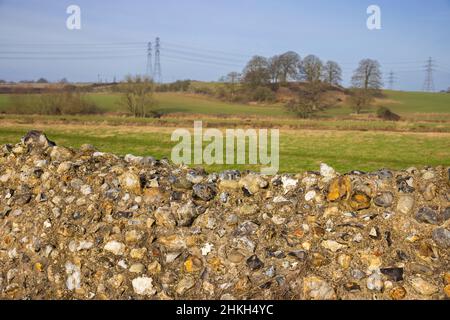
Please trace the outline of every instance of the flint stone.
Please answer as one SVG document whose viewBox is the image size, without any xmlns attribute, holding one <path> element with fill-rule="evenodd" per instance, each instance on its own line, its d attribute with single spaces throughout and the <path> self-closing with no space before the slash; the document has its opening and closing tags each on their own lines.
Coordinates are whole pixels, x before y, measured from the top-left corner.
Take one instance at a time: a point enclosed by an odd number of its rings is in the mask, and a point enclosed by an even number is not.
<svg viewBox="0 0 450 320">
<path fill-rule="evenodd" d="M 438 228 L 433 231 L 432 236 L 433 239 L 438 246 L 444 248 L 444 249 L 449 248 L 450 248 L 450 231 L 444 228 Z"/>
<path fill-rule="evenodd" d="M 431 224 L 436 225 L 439 223 L 439 220 L 437 212 L 427 207 L 423 207 L 418 210 L 418 211 L 415 216 L 415 218 L 418 222 Z"/>
<path fill-rule="evenodd" d="M 336 300 L 337 296 L 335 291 L 331 285 L 323 279 L 315 276 L 311 276 L 304 278 L 303 283 L 303 294 L 306 299 L 315 300 Z"/>
<path fill-rule="evenodd" d="M 30 130 L 23 138 L 22 136 L 21 142 L 26 145 L 29 145 L 42 147 L 46 148 L 49 147 L 53 147 L 57 145 L 54 142 L 49 140 L 46 135 L 42 132 L 34 130 Z"/>
<path fill-rule="evenodd" d="M 213 199 L 216 196 L 217 192 L 214 185 L 212 184 L 197 184 L 193 186 L 194 195 L 199 198 L 205 201 L 209 201 Z"/>
</svg>

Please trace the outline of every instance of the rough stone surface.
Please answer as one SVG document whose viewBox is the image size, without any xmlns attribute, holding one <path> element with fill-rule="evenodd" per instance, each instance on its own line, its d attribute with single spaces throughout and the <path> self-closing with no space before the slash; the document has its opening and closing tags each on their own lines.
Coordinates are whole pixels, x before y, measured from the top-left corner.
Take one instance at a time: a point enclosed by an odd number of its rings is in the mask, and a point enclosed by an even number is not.
<svg viewBox="0 0 450 320">
<path fill-rule="evenodd" d="M 304 298 L 308 299 L 317 300 L 336 300 L 336 294 L 332 286 L 324 280 L 318 277 L 312 276 L 304 279 L 304 284 L 303 288 Z"/>
<path fill-rule="evenodd" d="M 382 170 L 366 173 L 358 171 L 340 174 L 325 164 L 316 172 L 262 176 L 256 173 L 232 170 L 210 175 L 203 170 L 171 165 L 168 161 L 130 155 L 123 157 L 100 152 L 88 144 L 78 150 L 57 146 L 41 133 L 33 130 L 17 144 L 0 147 L 0 299 L 340 299 L 448 299 L 450 292 L 449 248 L 450 244 L 450 180 L 448 167 L 416 168 L 400 171 Z"/>
</svg>

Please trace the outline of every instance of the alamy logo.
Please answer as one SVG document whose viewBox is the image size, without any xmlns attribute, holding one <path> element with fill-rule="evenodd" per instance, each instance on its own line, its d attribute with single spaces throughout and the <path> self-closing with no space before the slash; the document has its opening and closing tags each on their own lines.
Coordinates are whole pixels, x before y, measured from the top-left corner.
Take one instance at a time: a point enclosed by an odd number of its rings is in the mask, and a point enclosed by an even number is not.
<svg viewBox="0 0 450 320">
<path fill-rule="evenodd" d="M 367 14 L 371 15 L 367 18 L 367 28 L 370 30 L 380 30 L 381 28 L 381 10 L 379 6 L 377 5 L 370 5 L 367 9 Z"/>
<path fill-rule="evenodd" d="M 66 27 L 70 30 L 80 30 L 81 28 L 81 10 L 79 6 L 77 5 L 71 5 L 67 7 L 66 13 L 70 15 L 67 19 L 66 22 Z"/>
<path fill-rule="evenodd" d="M 191 132 L 187 129 L 177 129 L 172 133 L 171 140 L 180 142 L 172 149 L 171 158 L 172 162 L 176 164 L 197 165 L 229 164 L 227 165 L 240 164 L 261 165 L 266 167 L 261 167 L 261 173 L 267 175 L 276 175 L 279 169 L 279 129 L 270 129 L 270 144 L 269 141 L 269 133 L 267 129 L 225 129 L 225 138 L 222 130 L 210 128 L 203 131 L 203 121 L 194 121 L 193 138 Z M 210 143 L 203 149 L 204 142 Z M 247 151 L 247 139 L 248 141 L 248 154 Z"/>
</svg>

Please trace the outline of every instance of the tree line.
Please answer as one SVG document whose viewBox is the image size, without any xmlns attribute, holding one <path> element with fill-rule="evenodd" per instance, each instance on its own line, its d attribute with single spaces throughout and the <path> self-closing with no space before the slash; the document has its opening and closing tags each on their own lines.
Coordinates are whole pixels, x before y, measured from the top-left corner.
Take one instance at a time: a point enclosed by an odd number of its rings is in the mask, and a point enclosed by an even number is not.
<svg viewBox="0 0 450 320">
<path fill-rule="evenodd" d="M 256 101 L 265 101 L 274 96 L 269 91 L 276 92 L 279 87 L 286 86 L 293 82 L 302 82 L 302 86 L 297 86 L 297 96 L 284 105 L 287 109 L 302 118 L 307 118 L 318 112 L 334 106 L 341 101 L 335 96 L 329 94 L 333 87 L 341 88 L 342 78 L 342 69 L 338 63 L 332 60 L 324 62 L 316 55 L 308 55 L 303 60 L 297 52 L 289 51 L 282 54 L 267 58 L 259 55 L 253 56 L 248 62 L 242 72 L 231 72 L 220 80 L 228 85 L 232 97 L 238 95 L 239 92 L 252 92 Z M 381 67 L 378 61 L 370 59 L 362 59 L 354 72 L 351 81 L 352 85 L 348 92 L 350 96 L 349 101 L 350 105 L 356 113 L 360 113 L 364 108 L 370 107 L 383 85 Z"/>
<path fill-rule="evenodd" d="M 255 87 L 271 84 L 285 84 L 290 81 L 323 82 L 332 85 L 340 85 L 342 78 L 342 70 L 337 62 L 331 61 L 323 63 L 321 59 L 314 55 L 309 55 L 302 59 L 299 54 L 290 51 L 285 53 L 268 58 L 261 56 L 254 56 L 246 65 L 242 73 L 242 82 L 250 86 Z M 230 73 L 227 78 L 239 78 L 238 73 Z"/>
</svg>

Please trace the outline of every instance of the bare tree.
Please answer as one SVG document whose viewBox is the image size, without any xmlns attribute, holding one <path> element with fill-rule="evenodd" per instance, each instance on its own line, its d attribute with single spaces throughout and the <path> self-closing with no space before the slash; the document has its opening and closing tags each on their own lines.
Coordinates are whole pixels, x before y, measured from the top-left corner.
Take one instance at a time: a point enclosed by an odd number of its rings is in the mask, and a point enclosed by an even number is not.
<svg viewBox="0 0 450 320">
<path fill-rule="evenodd" d="M 375 60 L 365 59 L 360 61 L 358 68 L 355 70 L 352 79 L 352 85 L 356 88 L 361 88 L 366 90 L 369 89 L 381 89 L 383 85 L 382 78 L 382 74 L 379 62 Z"/>
<path fill-rule="evenodd" d="M 280 80 L 283 84 L 290 80 L 298 78 L 298 68 L 301 63 L 300 55 L 293 51 L 289 51 L 284 53 L 278 57 L 279 62 L 278 63 Z"/>
<path fill-rule="evenodd" d="M 237 72 L 230 72 L 226 77 L 226 86 L 228 87 L 232 98 L 234 98 L 236 91 L 236 87 L 239 82 L 240 82 L 241 78 L 241 74 Z"/>
<path fill-rule="evenodd" d="M 280 73 L 281 65 L 280 55 L 276 55 L 268 59 L 269 67 L 270 81 L 273 83 L 278 83 L 280 79 L 281 75 Z"/>
<path fill-rule="evenodd" d="M 322 62 L 317 56 L 313 55 L 307 55 L 309 56 L 305 57 L 300 66 L 299 74 L 301 79 L 311 83 L 318 82 L 321 80 L 323 68 L 323 64 Z"/>
<path fill-rule="evenodd" d="M 252 87 L 257 87 L 263 85 L 269 84 L 271 78 L 269 70 L 269 62 L 267 58 L 260 56 L 254 56 L 247 64 L 243 72 L 243 81 L 247 84 Z"/>
<path fill-rule="evenodd" d="M 240 80 L 241 74 L 237 72 L 231 72 L 227 74 L 226 78 L 226 82 L 233 84 L 233 85 L 238 83 Z"/>
<path fill-rule="evenodd" d="M 329 84 L 332 85 L 340 85 L 340 84 L 342 80 L 342 70 L 337 62 L 331 61 L 327 61 L 323 69 L 323 76 L 324 82 Z"/>
<path fill-rule="evenodd" d="M 127 76 L 124 82 L 119 85 L 119 89 L 123 94 L 121 102 L 135 117 L 147 117 L 153 113 L 156 102 L 153 95 L 154 91 L 154 82 L 149 77 L 137 75 L 135 76 Z"/>
</svg>

